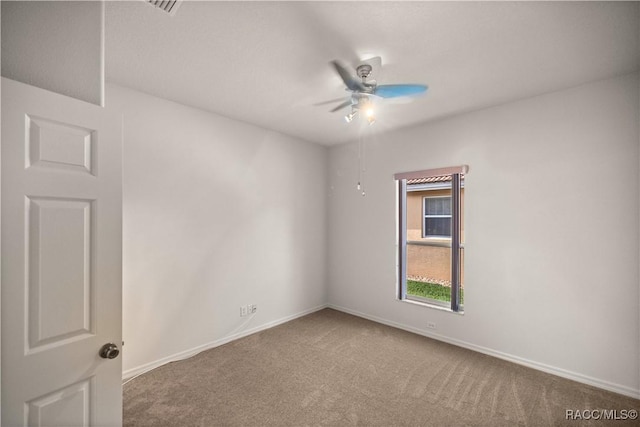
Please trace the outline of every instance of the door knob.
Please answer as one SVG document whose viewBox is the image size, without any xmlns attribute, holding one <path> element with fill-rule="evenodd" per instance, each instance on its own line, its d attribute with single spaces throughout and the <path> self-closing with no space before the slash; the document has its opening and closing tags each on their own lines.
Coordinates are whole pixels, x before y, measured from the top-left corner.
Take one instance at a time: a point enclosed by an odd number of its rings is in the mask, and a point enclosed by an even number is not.
<svg viewBox="0 0 640 427">
<path fill-rule="evenodd" d="M 116 358 L 119 354 L 120 352 L 117 346 L 118 345 L 116 345 L 112 343 L 108 343 L 108 344 L 103 345 L 99 352 L 100 357 L 107 359 L 112 359 Z"/>
</svg>

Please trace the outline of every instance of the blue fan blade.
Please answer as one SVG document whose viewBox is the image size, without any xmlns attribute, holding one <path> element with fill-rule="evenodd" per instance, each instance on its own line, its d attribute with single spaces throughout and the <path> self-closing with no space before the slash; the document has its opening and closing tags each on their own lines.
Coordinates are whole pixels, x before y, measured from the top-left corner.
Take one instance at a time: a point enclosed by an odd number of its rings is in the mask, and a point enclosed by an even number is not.
<svg viewBox="0 0 640 427">
<path fill-rule="evenodd" d="M 428 87 L 425 85 L 401 84 L 394 85 L 379 85 L 375 90 L 374 94 L 381 97 L 386 98 L 400 97 L 405 96 L 409 96 L 421 94 L 427 91 Z"/>
</svg>

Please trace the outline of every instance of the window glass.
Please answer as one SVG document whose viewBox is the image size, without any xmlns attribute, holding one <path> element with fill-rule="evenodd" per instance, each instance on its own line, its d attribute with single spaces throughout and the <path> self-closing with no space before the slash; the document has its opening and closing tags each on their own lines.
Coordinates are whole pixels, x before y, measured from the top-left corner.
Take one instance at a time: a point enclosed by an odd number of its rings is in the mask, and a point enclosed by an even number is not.
<svg viewBox="0 0 640 427">
<path fill-rule="evenodd" d="M 463 271 L 463 224 L 464 174 L 432 175 L 426 174 L 422 177 L 403 180 L 399 180 L 399 222 L 399 298 L 431 305 L 449 307 L 454 311 L 460 311 L 464 300 Z"/>
</svg>

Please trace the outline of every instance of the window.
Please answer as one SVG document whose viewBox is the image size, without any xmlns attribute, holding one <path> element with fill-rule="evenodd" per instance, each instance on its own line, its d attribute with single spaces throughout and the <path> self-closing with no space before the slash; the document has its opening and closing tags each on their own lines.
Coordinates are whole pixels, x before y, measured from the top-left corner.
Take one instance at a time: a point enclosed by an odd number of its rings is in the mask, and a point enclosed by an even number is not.
<svg viewBox="0 0 640 427">
<path fill-rule="evenodd" d="M 440 237 L 451 238 L 451 197 L 447 196 L 445 197 L 425 196 L 423 200 L 424 208 L 423 237 Z"/>
<path fill-rule="evenodd" d="M 445 307 L 455 312 L 463 312 L 464 296 L 463 272 L 464 250 L 464 228 L 463 223 L 464 201 L 464 181 L 468 166 L 454 167 L 396 174 L 398 189 L 398 209 L 397 213 L 398 237 L 398 298 L 431 306 Z"/>
</svg>

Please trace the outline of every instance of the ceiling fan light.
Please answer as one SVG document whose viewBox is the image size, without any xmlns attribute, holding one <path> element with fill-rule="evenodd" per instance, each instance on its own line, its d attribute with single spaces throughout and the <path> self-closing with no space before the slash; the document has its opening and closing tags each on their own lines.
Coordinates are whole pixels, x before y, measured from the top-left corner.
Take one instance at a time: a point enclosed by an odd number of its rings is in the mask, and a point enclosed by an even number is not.
<svg viewBox="0 0 640 427">
<path fill-rule="evenodd" d="M 370 102 L 365 108 L 365 115 L 367 120 L 370 125 L 374 123 L 376 121 L 375 114 L 373 107 Z"/>
</svg>

